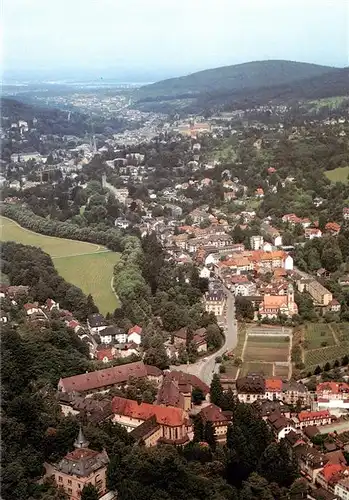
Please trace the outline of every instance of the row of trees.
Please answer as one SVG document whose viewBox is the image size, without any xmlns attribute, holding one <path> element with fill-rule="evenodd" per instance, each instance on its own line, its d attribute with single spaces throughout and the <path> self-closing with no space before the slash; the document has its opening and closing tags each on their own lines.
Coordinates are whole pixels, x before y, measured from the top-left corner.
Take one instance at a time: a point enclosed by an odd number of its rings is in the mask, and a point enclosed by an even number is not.
<svg viewBox="0 0 349 500">
<path fill-rule="evenodd" d="M 105 246 L 111 250 L 118 252 L 123 249 L 123 238 L 121 233 L 115 229 L 109 229 L 105 231 L 100 231 L 90 227 L 79 228 L 77 225 L 67 222 L 61 222 L 57 220 L 48 219 L 36 215 L 32 212 L 22 207 L 14 205 L 4 205 L 2 214 L 16 221 L 22 226 L 33 231 L 46 235 L 83 241 L 91 242 Z"/>
</svg>

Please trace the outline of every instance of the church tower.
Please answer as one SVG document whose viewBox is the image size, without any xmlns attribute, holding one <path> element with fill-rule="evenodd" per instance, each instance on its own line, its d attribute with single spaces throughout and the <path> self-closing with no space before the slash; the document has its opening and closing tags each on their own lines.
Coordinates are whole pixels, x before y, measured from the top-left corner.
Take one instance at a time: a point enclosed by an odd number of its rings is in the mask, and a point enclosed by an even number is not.
<svg viewBox="0 0 349 500">
<path fill-rule="evenodd" d="M 77 449 L 86 448 L 88 448 L 89 444 L 89 443 L 85 438 L 83 434 L 81 426 L 80 425 L 79 433 L 74 443 L 74 447 Z"/>
</svg>

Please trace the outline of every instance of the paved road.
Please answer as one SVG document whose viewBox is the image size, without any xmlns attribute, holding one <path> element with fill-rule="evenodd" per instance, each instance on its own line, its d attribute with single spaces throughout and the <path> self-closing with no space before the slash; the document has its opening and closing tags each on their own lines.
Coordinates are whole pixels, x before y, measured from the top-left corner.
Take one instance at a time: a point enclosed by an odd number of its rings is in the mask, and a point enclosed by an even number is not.
<svg viewBox="0 0 349 500">
<path fill-rule="evenodd" d="M 193 364 L 176 366 L 170 367 L 175 370 L 180 370 L 197 376 L 207 384 L 210 385 L 214 372 L 218 372 L 218 366 L 215 362 L 215 358 L 224 354 L 226 351 L 231 350 L 237 345 L 237 323 L 235 319 L 235 304 L 234 295 L 226 289 L 227 298 L 225 324 L 224 327 L 225 340 L 224 344 L 220 349 L 220 350 Z"/>
</svg>

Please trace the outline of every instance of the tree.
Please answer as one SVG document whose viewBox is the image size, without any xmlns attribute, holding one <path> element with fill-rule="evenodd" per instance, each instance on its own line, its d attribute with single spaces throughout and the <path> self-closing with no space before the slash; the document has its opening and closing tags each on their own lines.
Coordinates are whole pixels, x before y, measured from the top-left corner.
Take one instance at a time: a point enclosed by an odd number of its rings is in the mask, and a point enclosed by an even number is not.
<svg viewBox="0 0 349 500">
<path fill-rule="evenodd" d="M 237 296 L 235 301 L 236 311 L 237 317 L 243 319 L 248 319 L 252 320 L 254 317 L 254 310 L 252 302 L 244 297 Z"/>
<path fill-rule="evenodd" d="M 331 369 L 331 366 L 329 362 L 325 362 L 327 363 L 324 365 L 324 371 L 327 372 Z"/>
<path fill-rule="evenodd" d="M 99 495 L 98 490 L 93 484 L 89 483 L 83 487 L 81 494 L 81 500 L 97 500 L 99 499 Z"/>
<path fill-rule="evenodd" d="M 314 371 L 314 375 L 319 375 L 322 371 L 321 367 L 318 365 L 317 365 Z"/>
<path fill-rule="evenodd" d="M 345 355 L 342 359 L 342 366 L 347 366 L 349 363 L 349 356 L 347 355 Z"/>
<path fill-rule="evenodd" d="M 213 378 L 210 387 L 210 397 L 211 403 L 215 404 L 215 405 L 219 406 L 222 404 L 223 398 L 223 389 L 218 375 L 214 373 Z"/>
<path fill-rule="evenodd" d="M 208 421 L 205 423 L 204 430 L 204 441 L 208 443 L 213 452 L 214 450 L 215 452 L 217 441 L 217 439 L 215 434 L 215 430 L 213 426 L 212 422 Z"/>
<path fill-rule="evenodd" d="M 196 415 L 193 419 L 193 421 L 194 439 L 193 437 L 194 442 L 202 442 L 204 439 L 204 426 L 203 421 L 200 415 Z"/>
<path fill-rule="evenodd" d="M 205 396 L 201 388 L 195 387 L 194 387 L 192 391 L 192 402 L 196 405 L 200 405 L 202 401 L 206 400 L 205 399 Z"/>
</svg>

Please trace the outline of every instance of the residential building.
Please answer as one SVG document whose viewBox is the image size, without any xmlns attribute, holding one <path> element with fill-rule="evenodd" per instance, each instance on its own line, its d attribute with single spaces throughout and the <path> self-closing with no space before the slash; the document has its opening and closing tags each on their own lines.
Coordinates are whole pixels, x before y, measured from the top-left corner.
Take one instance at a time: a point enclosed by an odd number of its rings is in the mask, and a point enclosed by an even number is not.
<svg viewBox="0 0 349 500">
<path fill-rule="evenodd" d="M 340 479 L 337 483 L 334 488 L 334 492 L 336 496 L 337 495 L 340 500 L 349 500 L 349 477 L 345 477 L 345 478 Z"/>
<path fill-rule="evenodd" d="M 208 313 L 213 312 L 217 316 L 222 316 L 224 310 L 226 299 L 225 295 L 223 290 L 211 290 L 213 291 L 208 291 L 205 295 L 204 299 L 205 309 Z"/>
<path fill-rule="evenodd" d="M 316 280 L 311 280 L 306 282 L 304 288 L 310 295 L 314 301 L 315 305 L 324 306 L 328 306 L 331 301 L 332 301 L 333 297 L 331 292 L 322 285 Z M 299 290 L 302 291 L 304 290 Z"/>
<path fill-rule="evenodd" d="M 113 325 L 111 325 L 99 330 L 99 334 L 101 341 L 102 344 L 110 344 L 112 343 L 123 344 L 127 342 L 127 334 L 124 329 L 118 327 Z"/>
<path fill-rule="evenodd" d="M 349 384 L 342 382 L 334 382 L 323 382 L 317 385 L 316 389 L 317 403 L 318 408 L 339 409 L 349 409 Z"/>
<path fill-rule="evenodd" d="M 304 233 L 306 239 L 310 239 L 318 238 L 322 237 L 322 231 L 318 228 L 306 228 Z"/>
<path fill-rule="evenodd" d="M 79 434 L 74 444 L 75 450 L 69 453 L 59 462 L 52 466 L 48 465 L 46 469 L 48 476 L 53 476 L 58 487 L 62 487 L 70 500 L 80 500 L 82 490 L 87 484 L 92 484 L 97 488 L 99 498 L 107 493 L 106 480 L 106 475 L 109 459 L 105 449 L 101 452 L 96 451 L 89 448 L 89 443 L 85 438 L 80 427 Z"/>
<path fill-rule="evenodd" d="M 219 407 L 214 404 L 209 405 L 204 407 L 199 413 L 204 423 L 211 422 L 218 442 L 225 442 L 226 440 L 227 431 L 230 420 Z"/>
<path fill-rule="evenodd" d="M 325 231 L 329 233 L 334 236 L 339 234 L 340 230 L 340 225 L 335 222 L 328 222 L 325 226 Z"/>
<path fill-rule="evenodd" d="M 119 397 L 114 397 L 112 401 L 112 409 L 114 416 L 112 421 L 124 426 L 129 433 L 153 416 L 161 430 L 161 434 L 158 438 L 155 444 L 161 442 L 169 444 L 185 444 L 190 441 L 188 434 L 190 429 L 190 425 L 187 413 L 183 409 L 176 407 L 169 407 L 144 403 L 139 404 L 137 401 Z M 156 431 L 158 435 L 158 429 Z"/>
<path fill-rule="evenodd" d="M 264 241 L 263 236 L 259 235 L 255 235 L 257 236 L 251 236 L 250 239 L 250 245 L 252 250 L 258 250 L 262 249 Z"/>
<path fill-rule="evenodd" d="M 345 220 L 349 220 L 349 209 L 348 207 L 344 207 L 346 208 L 343 208 L 343 219 Z"/>
<path fill-rule="evenodd" d="M 315 483 L 315 480 L 318 474 L 323 468 L 327 462 L 325 455 L 317 450 L 313 446 L 301 444 L 293 448 L 293 452 L 298 462 L 299 467 L 301 472 L 310 482 Z"/>
<path fill-rule="evenodd" d="M 285 438 L 288 433 L 292 432 L 297 433 L 296 427 L 293 424 L 293 422 L 278 411 L 275 411 L 267 417 L 266 421 L 271 428 L 275 436 L 278 441 Z"/>
<path fill-rule="evenodd" d="M 128 330 L 127 339 L 128 342 L 133 342 L 138 345 L 142 344 L 141 343 L 142 329 L 143 328 L 138 325 L 135 325 Z"/>
<path fill-rule="evenodd" d="M 331 415 L 328 410 L 324 410 L 320 411 L 302 411 L 295 417 L 293 419 L 295 427 L 302 429 L 308 426 L 318 426 L 330 424 L 332 420 Z"/>
<path fill-rule="evenodd" d="M 108 324 L 105 319 L 102 315 L 98 313 L 95 313 L 88 316 L 87 323 L 89 330 L 91 334 L 95 334 L 98 333 L 104 329 L 108 326 Z"/>
<path fill-rule="evenodd" d="M 349 472 L 348 468 L 340 464 L 327 463 L 321 471 L 317 474 L 315 482 L 319 486 L 332 493 L 334 493 L 336 484 L 346 475 L 347 476 Z"/>
<path fill-rule="evenodd" d="M 126 385 L 130 377 L 139 378 L 147 378 L 151 380 L 161 380 L 162 371 L 154 367 L 150 367 L 141 361 L 126 364 L 86 373 L 60 379 L 58 385 L 58 390 L 61 392 L 72 392 L 91 393 L 103 391 L 113 387 L 118 387 Z M 158 370 L 158 375 L 154 377 L 153 370 L 154 369 Z"/>
</svg>

